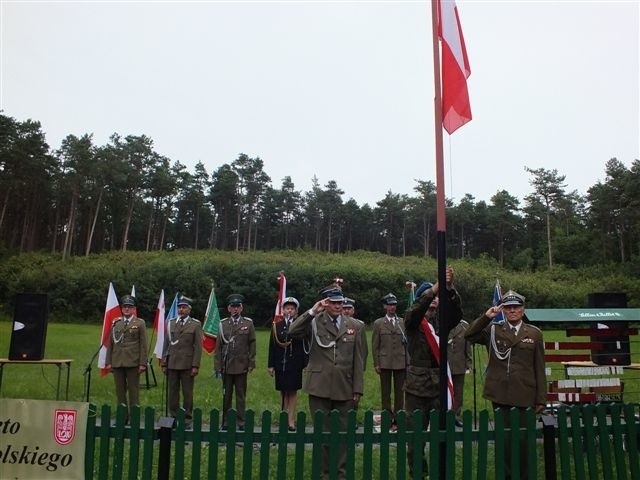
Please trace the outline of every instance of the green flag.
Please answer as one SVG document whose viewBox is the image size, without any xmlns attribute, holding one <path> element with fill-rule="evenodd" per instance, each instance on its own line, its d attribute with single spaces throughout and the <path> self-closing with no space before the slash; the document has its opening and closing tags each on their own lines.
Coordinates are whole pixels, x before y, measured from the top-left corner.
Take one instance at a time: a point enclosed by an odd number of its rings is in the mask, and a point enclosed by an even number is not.
<svg viewBox="0 0 640 480">
<path fill-rule="evenodd" d="M 214 287 L 212 288 L 208 302 L 203 329 L 203 347 L 210 355 L 215 349 L 220 320 L 220 316 L 217 304 Z"/>
</svg>

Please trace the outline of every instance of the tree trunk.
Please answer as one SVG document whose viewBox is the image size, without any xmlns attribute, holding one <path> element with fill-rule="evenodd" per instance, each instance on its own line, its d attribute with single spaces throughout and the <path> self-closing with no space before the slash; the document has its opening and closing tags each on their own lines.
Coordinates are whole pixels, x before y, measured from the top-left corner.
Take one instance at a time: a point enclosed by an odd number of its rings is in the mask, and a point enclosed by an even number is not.
<svg viewBox="0 0 640 480">
<path fill-rule="evenodd" d="M 85 248 L 85 256 L 88 256 L 90 254 L 91 246 L 95 230 L 95 227 L 97 223 L 97 219 L 98 219 L 101 206 L 102 199 L 104 191 L 104 188 L 100 188 L 100 192 L 98 198 L 90 229 Z"/>
<path fill-rule="evenodd" d="M 122 245 L 122 250 L 123 252 L 127 250 L 128 236 L 134 207 L 135 197 L 132 195 L 130 199 L 128 209 L 123 236 Z"/>
<path fill-rule="evenodd" d="M 2 227 L 4 222 L 5 214 L 6 214 L 7 206 L 10 194 L 11 188 L 8 188 L 5 192 L 5 197 L 3 201 L 3 204 L 2 209 L 0 215 L 0 232 L 2 231 Z"/>
<path fill-rule="evenodd" d="M 199 229 L 199 220 L 200 208 L 196 206 L 195 211 L 195 228 L 194 249 L 198 250 Z"/>
<path fill-rule="evenodd" d="M 553 267 L 552 253 L 551 238 L 550 212 L 547 208 L 546 216 L 547 238 L 548 246 L 549 268 Z"/>
<path fill-rule="evenodd" d="M 65 238 L 63 246 L 62 259 L 65 260 L 70 252 L 70 247 L 72 234 L 73 224 L 73 219 L 75 212 L 77 201 L 77 190 L 78 189 L 74 188 L 71 201 L 69 212 L 68 220 L 66 226 Z"/>
</svg>

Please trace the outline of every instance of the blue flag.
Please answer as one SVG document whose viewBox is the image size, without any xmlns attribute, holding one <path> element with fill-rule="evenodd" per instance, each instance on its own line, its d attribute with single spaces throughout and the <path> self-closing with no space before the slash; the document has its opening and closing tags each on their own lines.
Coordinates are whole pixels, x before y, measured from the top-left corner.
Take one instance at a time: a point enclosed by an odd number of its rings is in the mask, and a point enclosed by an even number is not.
<svg viewBox="0 0 640 480">
<path fill-rule="evenodd" d="M 172 304 L 166 317 L 166 321 L 168 322 L 168 321 L 177 317 L 177 304 L 180 296 L 179 292 L 177 292 L 172 303 Z"/>
<path fill-rule="evenodd" d="M 496 284 L 494 289 L 492 305 L 494 306 L 498 306 L 502 297 L 502 293 L 500 283 L 498 279 L 496 279 Z M 504 317 L 503 312 L 500 312 L 493 320 L 494 323 L 499 323 L 504 321 Z"/>
</svg>

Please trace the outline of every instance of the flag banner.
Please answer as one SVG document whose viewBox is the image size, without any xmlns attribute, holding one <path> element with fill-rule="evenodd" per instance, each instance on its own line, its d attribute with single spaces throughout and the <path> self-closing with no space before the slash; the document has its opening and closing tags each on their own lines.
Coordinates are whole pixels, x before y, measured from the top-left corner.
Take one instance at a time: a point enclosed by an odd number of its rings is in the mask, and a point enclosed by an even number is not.
<svg viewBox="0 0 640 480">
<path fill-rule="evenodd" d="M 502 291 L 499 280 L 496 278 L 496 282 L 493 295 L 492 306 L 498 306 L 502 297 Z M 499 312 L 497 316 L 491 321 L 494 323 L 500 323 L 504 321 L 504 316 L 503 312 Z"/>
<path fill-rule="evenodd" d="M 105 368 L 106 364 L 106 356 L 109 343 L 109 337 L 111 333 L 111 328 L 115 319 L 121 316 L 120 306 L 113 287 L 112 283 L 109 283 L 108 293 L 103 321 L 103 325 L 101 337 L 101 345 L 98 357 L 98 367 L 101 371 L 101 377 L 106 375 L 110 372 Z"/>
<path fill-rule="evenodd" d="M 438 34 L 441 40 L 442 115 L 443 128 L 450 134 L 472 119 L 467 84 L 467 79 L 471 73 L 457 7 L 453 0 L 438 0 Z"/>
<path fill-rule="evenodd" d="M 0 403 L 0 411 L 3 417 L 3 430 L 0 436 L 0 456 L 2 463 L 0 478 L 41 479 L 61 479 L 68 480 L 85 478 L 85 459 L 87 427 L 89 403 L 1 398 Z"/>
<path fill-rule="evenodd" d="M 207 306 L 203 328 L 203 348 L 208 354 L 212 354 L 215 350 L 220 320 L 220 315 L 215 294 L 215 289 L 212 287 Z"/>
<path fill-rule="evenodd" d="M 421 322 L 422 329 L 428 343 L 439 365 L 440 363 L 440 357 L 439 336 L 437 335 L 433 326 L 425 317 Z M 452 377 L 449 365 L 447 363 L 447 410 L 454 410 L 453 399 L 453 386 Z"/>
<path fill-rule="evenodd" d="M 137 313 L 137 302 L 135 289 L 135 285 L 132 285 L 131 296 L 136 300 L 136 304 L 134 307 L 132 311 L 132 315 L 136 317 L 138 316 Z"/>
<path fill-rule="evenodd" d="M 154 329 L 156 333 L 156 342 L 154 348 L 154 354 L 158 359 L 162 359 L 162 354 L 164 342 L 165 324 L 165 305 L 164 290 L 161 290 L 160 296 L 158 302 L 154 320 Z"/>
<path fill-rule="evenodd" d="M 281 321 L 283 317 L 283 313 L 282 309 L 284 300 L 286 297 L 286 279 L 285 274 L 281 272 L 277 278 L 279 282 L 279 291 L 275 309 L 273 324 L 274 323 Z"/>
<path fill-rule="evenodd" d="M 407 281 L 406 280 L 405 285 L 409 292 L 408 299 L 408 304 L 407 308 L 411 307 L 415 300 L 415 292 L 416 284 L 412 281 Z"/>
</svg>

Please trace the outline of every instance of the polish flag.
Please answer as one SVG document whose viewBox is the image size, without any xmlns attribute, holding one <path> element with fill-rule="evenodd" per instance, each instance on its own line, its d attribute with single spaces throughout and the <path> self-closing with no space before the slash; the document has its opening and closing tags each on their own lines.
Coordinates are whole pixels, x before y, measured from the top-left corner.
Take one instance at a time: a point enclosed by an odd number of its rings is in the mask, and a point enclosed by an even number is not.
<svg viewBox="0 0 640 480">
<path fill-rule="evenodd" d="M 282 320 L 283 316 L 283 311 L 282 311 L 284 299 L 286 298 L 286 279 L 285 274 L 281 272 L 277 278 L 279 282 L 279 291 L 276 305 L 275 310 L 273 323 L 276 323 Z"/>
<path fill-rule="evenodd" d="M 157 359 L 161 359 L 163 351 L 165 330 L 165 307 L 164 290 L 161 291 L 156 311 L 154 321 L 154 328 L 156 332 L 156 343 L 154 349 L 154 353 Z"/>
<path fill-rule="evenodd" d="M 121 316 L 120 306 L 113 287 L 112 283 L 110 283 L 108 293 L 105 311 L 103 321 L 103 325 L 101 339 L 101 346 L 98 357 L 98 366 L 101 370 L 101 377 L 106 375 L 110 372 L 105 368 L 106 364 L 106 355 L 109 342 L 109 337 L 111 333 L 111 328 L 115 319 Z"/>
<path fill-rule="evenodd" d="M 461 26 L 455 1 L 451 0 L 438 0 L 438 34 L 441 41 L 442 98 L 442 120 L 444 129 L 450 134 L 472 119 L 471 110 L 466 80 L 471 73 Z"/>
</svg>

